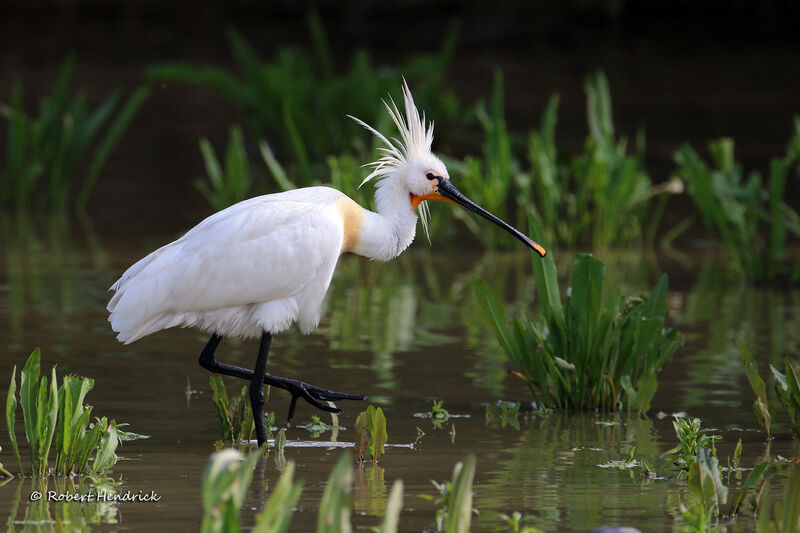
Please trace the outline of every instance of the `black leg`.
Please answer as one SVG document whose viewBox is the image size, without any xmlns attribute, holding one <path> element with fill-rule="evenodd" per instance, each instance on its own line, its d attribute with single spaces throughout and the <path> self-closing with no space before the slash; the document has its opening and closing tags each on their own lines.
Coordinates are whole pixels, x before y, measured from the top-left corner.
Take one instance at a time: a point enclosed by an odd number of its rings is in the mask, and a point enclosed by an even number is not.
<svg viewBox="0 0 800 533">
<path fill-rule="evenodd" d="M 272 335 L 266 331 L 262 336 L 257 359 L 249 391 L 252 411 L 258 445 L 262 446 L 267 438 L 265 425 L 264 408 L 265 398 L 263 390 L 263 383 Z"/>
<path fill-rule="evenodd" d="M 320 402 L 343 400 L 364 400 L 367 396 L 335 392 L 324 388 L 318 387 L 296 380 L 274 376 L 264 373 L 262 383 L 286 390 L 292 395 L 289 414 L 287 422 L 293 417 L 295 405 L 298 398 L 301 397 L 312 405 L 323 411 L 339 413 L 341 410 Z M 211 372 L 247 380 L 252 382 L 255 372 L 251 370 L 219 362 L 215 358 L 214 353 L 222 337 L 214 333 L 201 353 L 198 359 L 199 364 Z M 264 368 L 266 368 L 266 353 L 264 359 Z M 265 349 L 269 350 L 269 340 Z M 264 337 L 262 337 L 262 348 L 264 344 Z M 259 361 L 261 357 L 261 348 L 260 346 Z"/>
</svg>

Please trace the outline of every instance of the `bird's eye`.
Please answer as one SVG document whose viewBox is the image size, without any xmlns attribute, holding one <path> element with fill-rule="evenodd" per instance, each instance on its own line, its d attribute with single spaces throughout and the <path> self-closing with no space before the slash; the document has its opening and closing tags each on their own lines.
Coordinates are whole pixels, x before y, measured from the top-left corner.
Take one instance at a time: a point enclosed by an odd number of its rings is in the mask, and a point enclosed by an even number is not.
<svg viewBox="0 0 800 533">
<path fill-rule="evenodd" d="M 432 172 L 431 174 L 430 172 L 426 174 L 426 176 L 428 180 L 432 180 L 436 179 L 436 177 Z"/>
</svg>

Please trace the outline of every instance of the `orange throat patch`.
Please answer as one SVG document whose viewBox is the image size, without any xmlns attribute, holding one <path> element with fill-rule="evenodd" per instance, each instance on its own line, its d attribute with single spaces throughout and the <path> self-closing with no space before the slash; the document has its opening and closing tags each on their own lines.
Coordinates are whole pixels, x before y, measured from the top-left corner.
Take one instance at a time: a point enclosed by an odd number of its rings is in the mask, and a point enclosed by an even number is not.
<svg viewBox="0 0 800 533">
<path fill-rule="evenodd" d="M 438 193 L 433 192 L 420 196 L 409 192 L 410 201 L 411 205 L 414 210 L 418 208 L 420 204 L 424 201 L 442 201 L 452 203 L 457 203 L 445 197 Z"/>
</svg>

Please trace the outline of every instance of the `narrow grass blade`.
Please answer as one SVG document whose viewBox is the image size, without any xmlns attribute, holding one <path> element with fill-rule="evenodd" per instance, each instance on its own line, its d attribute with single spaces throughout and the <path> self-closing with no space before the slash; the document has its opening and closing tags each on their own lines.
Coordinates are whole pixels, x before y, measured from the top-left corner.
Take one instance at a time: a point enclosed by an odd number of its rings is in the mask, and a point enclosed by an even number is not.
<svg viewBox="0 0 800 533">
<path fill-rule="evenodd" d="M 397 479 L 393 484 L 387 503 L 385 514 L 378 533 L 397 533 L 399 522 L 399 516 L 403 506 L 403 480 Z"/>
<path fill-rule="evenodd" d="M 296 186 L 288 177 L 283 167 L 275 157 L 267 142 L 262 140 L 259 144 L 259 149 L 264 161 L 281 190 L 286 191 L 296 188 Z"/>
<path fill-rule="evenodd" d="M 256 533 L 282 533 L 288 530 L 289 524 L 302 490 L 302 482 L 293 482 L 295 467 L 294 461 L 288 461 L 279 479 L 270 496 L 267 500 L 261 512 L 256 515 L 256 523 L 252 531 Z"/>
<path fill-rule="evenodd" d="M 767 433 L 768 439 L 771 434 L 771 427 L 772 415 L 770 411 L 766 391 L 766 387 L 765 383 L 759 374 L 757 364 L 752 354 L 744 344 L 739 340 L 736 341 L 741 355 L 743 366 L 749 382 L 756 398 L 753 404 L 754 412 L 759 423 L 763 427 Z"/>
<path fill-rule="evenodd" d="M 235 77 L 224 71 L 211 67 L 196 67 L 182 63 L 159 64 L 146 68 L 144 75 L 145 79 L 149 82 L 161 83 L 168 82 L 199 85 L 211 88 L 217 91 L 229 100 L 236 103 L 243 103 L 243 90 L 239 81 Z"/>
<path fill-rule="evenodd" d="M 450 503 L 444 529 L 445 533 L 469 533 L 472 514 L 472 485 L 475 473 L 476 465 L 474 456 L 470 455 L 462 463 L 458 463 L 454 470 L 452 485 L 452 491 Z"/>
<path fill-rule="evenodd" d="M 217 409 L 217 415 L 221 430 L 223 440 L 233 440 L 233 428 L 232 428 L 228 397 L 224 383 L 220 375 L 212 375 L 209 379 L 209 383 L 213 392 L 213 401 Z"/>
<path fill-rule="evenodd" d="M 36 348 L 29 357 L 21 372 L 20 385 L 20 402 L 22 406 L 25 429 L 26 439 L 30 446 L 31 460 L 32 467 L 35 472 L 37 461 L 37 452 L 38 434 L 37 429 L 39 425 L 37 415 L 37 400 L 39 396 L 39 387 L 40 365 L 41 353 L 39 348 Z"/>
<path fill-rule="evenodd" d="M 324 26 L 318 13 L 313 11 L 307 18 L 307 22 L 312 41 L 316 59 L 319 64 L 322 75 L 323 81 L 330 81 L 334 74 L 333 61 L 330 47 Z"/>
<path fill-rule="evenodd" d="M 317 533 L 349 533 L 353 530 L 350 521 L 350 511 L 353 476 L 352 460 L 349 453 L 344 453 L 336 464 L 330 475 L 320 503 L 317 529 Z"/>
<path fill-rule="evenodd" d="M 785 532 L 796 531 L 800 530 L 800 467 L 795 466 L 790 477 L 786 490 L 783 505 L 782 527 L 780 531 Z"/>
<path fill-rule="evenodd" d="M 6 421 L 9 434 L 9 438 L 17 461 L 20 474 L 23 474 L 23 469 L 15 431 L 17 402 L 16 397 L 16 365 L 14 365 L 7 395 L 6 410 Z"/>
<path fill-rule="evenodd" d="M 747 494 L 751 487 L 761 480 L 770 463 L 766 460 L 755 465 L 732 499 L 731 505 L 729 511 L 729 515 L 733 516 L 738 513 Z"/>
</svg>

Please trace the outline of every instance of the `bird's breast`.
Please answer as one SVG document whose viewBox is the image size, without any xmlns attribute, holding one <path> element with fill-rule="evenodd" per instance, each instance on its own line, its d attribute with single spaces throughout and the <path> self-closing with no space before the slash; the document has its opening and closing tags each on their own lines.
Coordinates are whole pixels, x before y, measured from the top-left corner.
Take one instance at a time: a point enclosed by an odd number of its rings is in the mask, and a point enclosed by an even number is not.
<svg viewBox="0 0 800 533">
<path fill-rule="evenodd" d="M 351 199 L 345 196 L 336 201 L 336 206 L 342 219 L 344 232 L 341 253 L 351 252 L 355 250 L 359 240 L 365 217 L 364 209 Z"/>
</svg>

